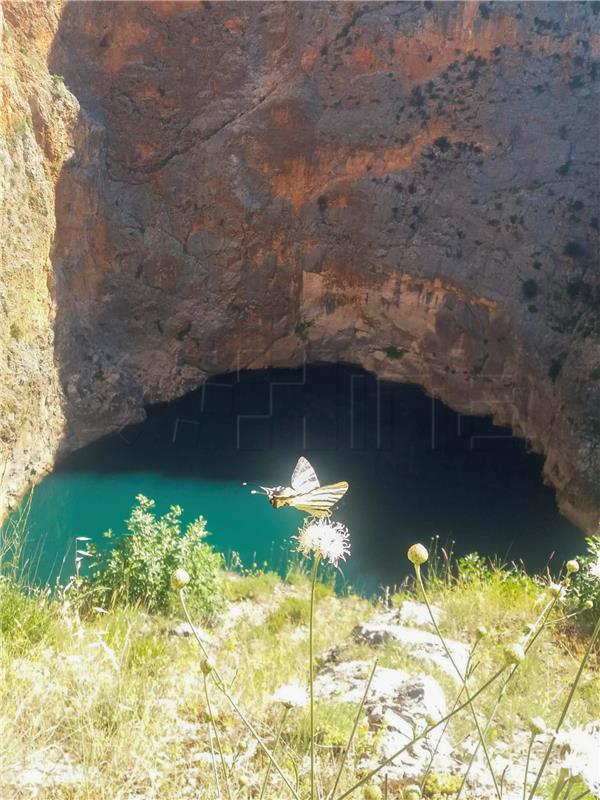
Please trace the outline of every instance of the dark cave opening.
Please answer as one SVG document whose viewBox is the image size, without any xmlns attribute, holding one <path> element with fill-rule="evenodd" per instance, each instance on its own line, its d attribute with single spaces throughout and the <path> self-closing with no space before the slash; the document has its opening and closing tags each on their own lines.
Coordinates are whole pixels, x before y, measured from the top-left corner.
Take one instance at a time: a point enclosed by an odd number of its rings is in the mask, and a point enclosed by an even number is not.
<svg viewBox="0 0 600 800">
<path fill-rule="evenodd" d="M 214 546 L 226 553 L 238 552 L 245 565 L 266 563 L 280 570 L 293 547 L 292 538 L 303 517 L 300 512 L 288 509 L 273 510 L 262 497 L 251 496 L 243 481 L 252 481 L 267 485 L 288 484 L 296 459 L 302 454 L 312 462 L 322 483 L 347 480 L 351 488 L 334 512 L 334 518 L 349 526 L 353 553 L 343 568 L 344 577 L 356 586 L 368 588 L 399 583 L 407 573 L 406 548 L 415 541 L 429 542 L 432 536 L 461 555 L 475 550 L 503 561 L 523 560 L 529 570 L 543 570 L 551 557 L 554 568 L 581 548 L 582 534 L 557 511 L 553 491 L 542 483 L 542 457 L 527 450 L 527 443 L 485 418 L 458 414 L 417 387 L 382 381 L 359 368 L 345 365 L 311 366 L 302 369 L 246 371 L 219 376 L 175 402 L 148 407 L 146 420 L 85 447 L 62 460 L 52 475 L 38 488 L 33 510 L 33 523 L 43 513 L 53 556 L 67 548 L 65 537 L 83 534 L 96 538 L 109 527 L 118 532 L 138 492 L 156 499 L 158 511 L 174 503 L 183 506 L 186 517 L 206 516 Z"/>
</svg>

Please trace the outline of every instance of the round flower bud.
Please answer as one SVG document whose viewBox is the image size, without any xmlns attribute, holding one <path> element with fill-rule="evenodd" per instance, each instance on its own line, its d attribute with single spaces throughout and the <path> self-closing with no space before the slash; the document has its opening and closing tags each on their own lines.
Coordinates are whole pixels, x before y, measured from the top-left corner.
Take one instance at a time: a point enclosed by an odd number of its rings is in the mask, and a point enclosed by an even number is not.
<svg viewBox="0 0 600 800">
<path fill-rule="evenodd" d="M 418 543 L 412 545 L 408 550 L 407 554 L 408 558 L 415 566 L 419 566 L 425 563 L 428 559 L 428 552 L 426 548 L 422 544 Z"/>
<path fill-rule="evenodd" d="M 530 730 L 533 735 L 541 735 L 545 733 L 547 729 L 544 720 L 540 717 L 535 717 L 530 719 L 528 724 Z"/>
<path fill-rule="evenodd" d="M 475 637 L 476 641 L 479 641 L 484 638 L 488 635 L 488 631 L 486 627 L 483 625 L 479 625 L 476 630 L 475 633 Z"/>
<path fill-rule="evenodd" d="M 560 596 L 562 592 L 562 587 L 560 584 L 554 583 L 553 582 L 549 584 L 548 589 L 551 595 L 555 597 L 560 597 Z"/>
<path fill-rule="evenodd" d="M 408 784 L 403 790 L 402 796 L 404 800 L 421 800 L 421 792 L 420 787 L 416 784 Z"/>
<path fill-rule="evenodd" d="M 375 785 L 367 785 L 363 791 L 363 796 L 364 800 L 382 800 L 383 796 L 381 789 Z"/>
<path fill-rule="evenodd" d="M 568 561 L 567 560 L 566 566 L 567 572 L 573 574 L 573 573 L 577 573 L 579 570 L 579 564 L 577 560 L 573 559 Z"/>
<path fill-rule="evenodd" d="M 588 610 L 593 608 L 594 607 L 594 603 L 590 598 L 583 603 L 583 608 Z"/>
<path fill-rule="evenodd" d="M 212 660 L 205 658 L 200 662 L 200 667 L 203 675 L 208 676 L 212 671 L 214 667 Z"/>
<path fill-rule="evenodd" d="M 171 585 L 174 590 L 178 591 L 184 588 L 188 585 L 190 581 L 190 577 L 187 571 L 181 568 L 178 568 L 172 573 L 171 578 Z"/>
<path fill-rule="evenodd" d="M 525 653 L 524 648 L 519 643 L 514 643 L 509 645 L 504 649 L 504 653 L 505 659 L 507 664 L 514 665 L 521 663 L 525 657 Z"/>
</svg>

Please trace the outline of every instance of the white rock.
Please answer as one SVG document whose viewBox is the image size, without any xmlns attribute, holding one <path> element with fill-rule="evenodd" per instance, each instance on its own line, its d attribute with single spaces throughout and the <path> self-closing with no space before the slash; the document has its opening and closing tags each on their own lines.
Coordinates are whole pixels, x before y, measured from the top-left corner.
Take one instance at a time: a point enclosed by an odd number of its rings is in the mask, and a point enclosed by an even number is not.
<svg viewBox="0 0 600 800">
<path fill-rule="evenodd" d="M 389 621 L 390 615 L 386 613 L 358 626 L 355 630 L 355 637 L 372 645 L 382 645 L 391 641 L 398 644 L 400 648 L 407 650 L 409 655 L 413 658 L 434 664 L 455 680 L 460 683 L 458 675 L 438 636 L 432 633 L 415 628 L 394 623 Z M 467 645 L 451 639 L 444 639 L 449 651 L 458 669 L 464 674 L 468 663 L 469 649 Z"/>
<path fill-rule="evenodd" d="M 396 619 L 400 624 L 417 627 L 434 628 L 429 612 L 425 604 L 409 600 L 405 600 L 400 607 L 396 615 Z M 431 610 L 436 623 L 439 625 L 441 618 L 441 609 L 437 606 L 431 605 Z"/>
<path fill-rule="evenodd" d="M 24 762 L 12 765 L 0 778 L 0 786 L 26 789 L 45 788 L 81 784 L 85 779 L 84 768 L 73 763 L 68 756 L 57 748 L 52 747 L 34 751 L 28 755 Z"/>
</svg>

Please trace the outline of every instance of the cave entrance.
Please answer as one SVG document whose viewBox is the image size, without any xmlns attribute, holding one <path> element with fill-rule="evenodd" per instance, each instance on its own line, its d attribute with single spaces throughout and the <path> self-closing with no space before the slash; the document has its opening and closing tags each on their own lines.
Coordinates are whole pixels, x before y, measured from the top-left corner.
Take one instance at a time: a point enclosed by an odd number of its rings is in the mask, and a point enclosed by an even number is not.
<svg viewBox="0 0 600 800">
<path fill-rule="evenodd" d="M 493 425 L 488 418 L 459 415 L 417 387 L 380 381 L 356 366 L 330 365 L 288 370 L 243 371 L 213 378 L 204 386 L 174 402 L 148 408 L 147 420 L 88 446 L 64 459 L 36 491 L 31 514 L 32 527 L 43 525 L 47 535 L 41 573 L 54 569 L 75 536 L 85 535 L 101 542 L 101 533 L 109 528 L 119 532 L 138 492 L 154 498 L 161 513 L 172 503 L 183 506 L 187 520 L 202 514 L 214 535 L 211 542 L 224 553 L 239 553 L 243 562 L 282 569 L 302 514 L 290 509 L 273 510 L 264 498 L 251 495 L 243 480 L 269 485 L 288 484 L 295 461 L 303 453 L 313 464 L 322 483 L 348 479 L 351 488 L 333 516 L 348 525 L 352 539 L 352 556 L 343 567 L 344 577 L 354 585 L 369 589 L 399 583 L 407 572 L 406 549 L 414 541 L 428 542 L 433 534 L 460 554 L 474 550 L 506 560 L 523 560 L 529 569 L 542 570 L 554 552 L 554 566 L 581 547 L 581 533 L 557 512 L 553 491 L 542 483 L 542 457 L 528 451 L 526 442 Z"/>
</svg>

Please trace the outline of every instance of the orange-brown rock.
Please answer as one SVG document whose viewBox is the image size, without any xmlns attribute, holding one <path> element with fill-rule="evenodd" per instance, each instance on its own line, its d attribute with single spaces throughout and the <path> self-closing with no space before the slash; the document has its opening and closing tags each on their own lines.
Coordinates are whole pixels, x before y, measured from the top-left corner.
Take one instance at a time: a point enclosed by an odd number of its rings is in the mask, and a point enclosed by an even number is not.
<svg viewBox="0 0 600 800">
<path fill-rule="evenodd" d="M 596 526 L 600 510 L 600 322 L 598 150 L 600 51 L 599 3 L 339 3 L 78 2 L 46 7 L 50 20 L 39 24 L 30 4 L 7 4 L 9 24 L 48 60 L 29 74 L 21 60 L 7 66 L 31 107 L 32 128 L 44 178 L 27 177 L 24 187 L 46 186 L 49 201 L 32 224 L 46 249 L 54 232 L 44 358 L 30 345 L 23 347 L 48 379 L 47 402 L 66 429 L 27 421 L 47 459 L 8 456 L 15 494 L 52 461 L 57 447 L 70 449 L 143 416 L 144 404 L 179 396 L 214 374 L 239 367 L 288 366 L 307 361 L 352 361 L 388 379 L 416 382 L 461 412 L 491 414 L 546 455 L 545 478 L 555 487 L 562 511 L 588 530 Z M 52 101 L 42 89 L 57 84 L 65 101 Z M 18 240 L 10 246 L 21 259 L 26 245 Z"/>
</svg>

